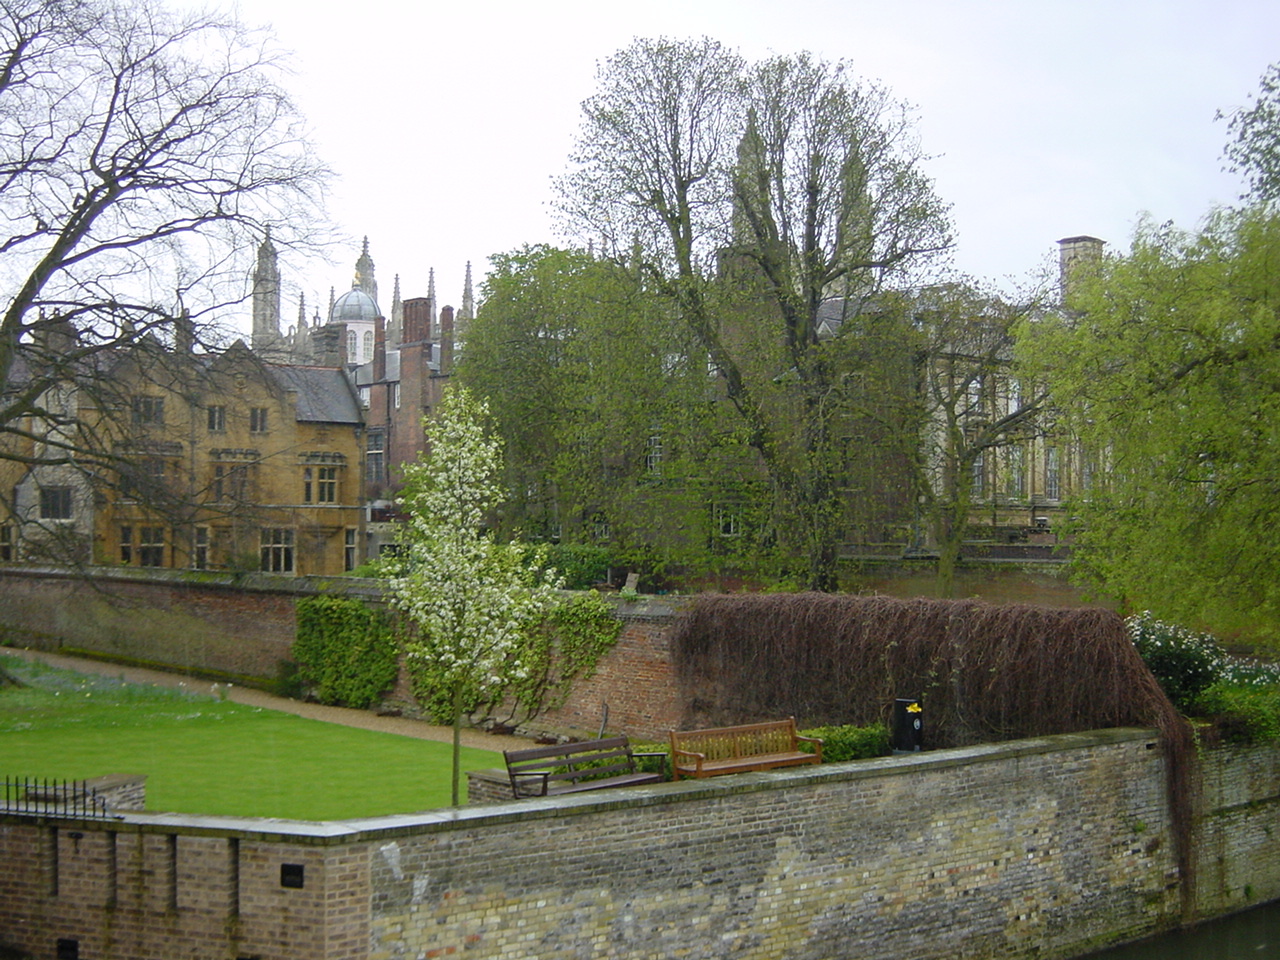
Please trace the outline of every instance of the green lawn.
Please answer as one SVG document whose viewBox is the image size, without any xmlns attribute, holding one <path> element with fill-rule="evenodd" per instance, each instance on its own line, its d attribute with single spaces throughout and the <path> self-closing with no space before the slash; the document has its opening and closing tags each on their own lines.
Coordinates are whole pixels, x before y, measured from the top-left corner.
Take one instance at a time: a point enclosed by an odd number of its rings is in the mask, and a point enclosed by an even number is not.
<svg viewBox="0 0 1280 960">
<path fill-rule="evenodd" d="M 81 779 L 111 773 L 147 774 L 147 810 L 325 820 L 408 812 L 449 806 L 451 749 L 448 744 L 349 728 L 164 688 L 130 685 L 110 678 L 85 676 L 0 655 L 0 666 L 30 685 L 25 688 L 0 687 L 0 776 Z M 462 770 L 504 765 L 500 752 L 463 748 Z"/>
</svg>

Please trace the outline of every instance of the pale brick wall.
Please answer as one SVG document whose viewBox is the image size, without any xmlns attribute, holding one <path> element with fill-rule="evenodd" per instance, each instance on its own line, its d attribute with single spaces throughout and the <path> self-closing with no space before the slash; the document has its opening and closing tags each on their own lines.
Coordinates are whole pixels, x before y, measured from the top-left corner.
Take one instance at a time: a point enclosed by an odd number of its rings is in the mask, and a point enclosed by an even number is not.
<svg viewBox="0 0 1280 960">
<path fill-rule="evenodd" d="M 50 957 L 59 938 L 77 939 L 85 959 L 405 960 L 430 957 L 769 958 L 1062 958 L 1175 923 L 1180 909 L 1161 751 L 1149 731 L 1104 731 L 866 761 L 359 821 L 323 824 L 130 813 L 117 820 L 51 821 L 0 812 L 0 943 Z M 1232 910 L 1280 893 L 1280 755 L 1276 748 L 1205 750 L 1200 893 L 1205 914 Z M 281 885 L 284 864 L 303 868 L 302 888 Z"/>
</svg>

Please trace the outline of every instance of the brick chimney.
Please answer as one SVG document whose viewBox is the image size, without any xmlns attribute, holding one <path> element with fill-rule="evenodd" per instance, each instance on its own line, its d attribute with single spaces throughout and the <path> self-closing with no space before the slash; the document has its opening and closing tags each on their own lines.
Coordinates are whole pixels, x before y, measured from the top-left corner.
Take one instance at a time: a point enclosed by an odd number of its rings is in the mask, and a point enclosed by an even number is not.
<svg viewBox="0 0 1280 960">
<path fill-rule="evenodd" d="M 401 344 L 430 341 L 432 332 L 432 303 L 430 298 L 417 297 L 404 300 L 402 304 L 403 312 L 403 325 L 401 339 Z"/>
<path fill-rule="evenodd" d="M 454 308 L 450 306 L 443 306 L 440 311 L 440 341 L 441 345 L 440 372 L 445 375 L 452 372 L 454 349 Z"/>
<path fill-rule="evenodd" d="M 386 377 L 386 330 L 384 318 L 379 317 L 375 319 L 373 366 L 372 372 L 373 376 L 373 382 L 383 382 Z"/>
</svg>

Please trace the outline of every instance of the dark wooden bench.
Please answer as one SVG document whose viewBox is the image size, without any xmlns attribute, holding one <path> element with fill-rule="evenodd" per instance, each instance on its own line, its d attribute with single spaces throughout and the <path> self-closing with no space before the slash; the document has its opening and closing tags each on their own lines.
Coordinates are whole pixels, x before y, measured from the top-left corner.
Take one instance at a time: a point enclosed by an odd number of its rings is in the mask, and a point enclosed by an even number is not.
<svg viewBox="0 0 1280 960">
<path fill-rule="evenodd" d="M 779 767 L 821 763 L 822 739 L 798 736 L 793 717 L 786 720 L 718 728 L 670 732 L 673 778 L 690 777 L 701 778 L 722 774 L 767 770 Z M 813 752 L 800 750 L 800 743 L 812 744 Z"/>
<path fill-rule="evenodd" d="M 503 751 L 514 796 L 518 799 L 540 796 L 548 796 L 621 786 L 661 783 L 665 780 L 665 753 L 634 753 L 626 736 Z M 662 772 L 652 773 L 637 771 L 636 757 L 662 758 Z"/>
</svg>

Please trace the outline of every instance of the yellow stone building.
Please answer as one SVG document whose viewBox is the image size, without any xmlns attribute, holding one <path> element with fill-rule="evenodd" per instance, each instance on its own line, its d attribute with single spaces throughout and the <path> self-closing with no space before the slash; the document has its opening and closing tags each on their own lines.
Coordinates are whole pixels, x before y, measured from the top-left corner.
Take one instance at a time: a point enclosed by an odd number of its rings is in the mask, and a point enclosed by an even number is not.
<svg viewBox="0 0 1280 960">
<path fill-rule="evenodd" d="M 60 425 L 33 423 L 32 464 L 22 465 L 0 526 L 0 559 L 75 561 L 128 566 L 269 572 L 290 575 L 335 575 L 352 569 L 364 560 L 363 416 L 351 382 L 340 367 L 267 365 L 239 341 L 222 354 L 196 354 L 145 343 L 125 354 L 112 356 L 89 378 L 46 398 L 44 407 L 61 409 Z M 77 455 L 67 459 L 57 441 L 60 434 L 73 441 Z M 110 384 L 109 401 L 95 386 Z"/>
</svg>

